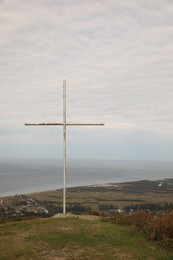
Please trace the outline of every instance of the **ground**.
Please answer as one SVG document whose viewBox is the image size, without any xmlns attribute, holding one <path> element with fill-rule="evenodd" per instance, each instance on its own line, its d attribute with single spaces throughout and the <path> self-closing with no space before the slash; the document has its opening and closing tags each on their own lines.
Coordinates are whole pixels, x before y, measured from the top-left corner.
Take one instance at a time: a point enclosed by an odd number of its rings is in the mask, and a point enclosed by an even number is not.
<svg viewBox="0 0 173 260">
<path fill-rule="evenodd" d="M 39 260 L 74 260 L 72 259 L 83 260 L 99 259 L 103 260 L 116 259 L 124 260 L 147 259 L 173 259 L 173 254 L 167 252 L 157 247 L 152 243 L 148 241 L 138 233 L 125 227 L 119 226 L 101 219 L 88 221 L 80 218 L 68 217 L 64 218 L 60 217 L 58 218 L 36 219 L 17 222 L 12 222 L 4 224 L 0 224 L 0 260 L 34 260 L 32 259 Z"/>
</svg>

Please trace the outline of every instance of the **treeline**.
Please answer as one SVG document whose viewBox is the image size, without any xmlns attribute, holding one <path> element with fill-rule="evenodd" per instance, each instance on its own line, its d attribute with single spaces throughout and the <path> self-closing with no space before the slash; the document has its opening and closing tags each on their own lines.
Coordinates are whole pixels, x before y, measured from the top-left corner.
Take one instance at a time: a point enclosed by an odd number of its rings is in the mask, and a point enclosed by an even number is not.
<svg viewBox="0 0 173 260">
<path fill-rule="evenodd" d="M 157 211 L 166 211 L 173 210 L 173 204 L 171 203 L 167 203 L 155 204 L 151 203 L 148 203 L 144 204 L 138 204 L 127 206 L 124 207 L 124 210 L 127 211 L 135 211 L 142 210 Z"/>
<path fill-rule="evenodd" d="M 131 211 L 135 212 L 140 210 L 157 211 L 167 211 L 173 210 L 173 204 L 171 203 L 166 203 L 156 204 L 150 203 L 142 204 L 144 203 L 139 204 L 139 203 L 137 204 L 133 204 L 128 206 L 124 206 L 122 209 L 123 212 L 131 212 Z M 106 204 L 104 205 L 101 204 L 97 206 L 97 207 L 100 212 L 106 212 L 114 210 L 115 211 L 119 209 L 119 208 L 114 205 L 110 204 L 111 205 Z"/>
</svg>

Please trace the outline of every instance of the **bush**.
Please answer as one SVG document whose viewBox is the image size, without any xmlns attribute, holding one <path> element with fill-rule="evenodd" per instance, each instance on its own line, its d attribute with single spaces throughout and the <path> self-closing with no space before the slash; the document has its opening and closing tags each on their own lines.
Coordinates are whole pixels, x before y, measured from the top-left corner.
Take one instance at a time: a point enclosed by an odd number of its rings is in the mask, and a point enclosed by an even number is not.
<svg viewBox="0 0 173 260">
<path fill-rule="evenodd" d="M 128 225 L 143 233 L 145 236 L 151 240 L 156 241 L 162 246 L 168 249 L 173 250 L 173 214 L 172 212 L 168 213 L 152 213 L 142 210 L 139 211 L 134 213 L 126 214 L 128 213 L 117 213 L 113 218 L 112 216 L 112 221 L 115 223 L 123 225 Z"/>
</svg>

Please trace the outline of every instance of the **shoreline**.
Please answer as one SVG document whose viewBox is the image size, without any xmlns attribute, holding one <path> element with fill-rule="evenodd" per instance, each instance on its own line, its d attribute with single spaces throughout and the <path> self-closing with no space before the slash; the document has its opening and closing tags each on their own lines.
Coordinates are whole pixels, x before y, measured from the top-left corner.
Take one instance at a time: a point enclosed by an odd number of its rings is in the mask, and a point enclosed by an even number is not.
<svg viewBox="0 0 173 260">
<path fill-rule="evenodd" d="M 159 183 L 158 185 L 162 183 L 162 182 L 169 181 L 173 182 L 173 178 L 165 178 L 161 179 L 157 179 L 153 180 L 145 179 L 128 181 L 116 182 L 106 183 L 100 184 L 82 185 L 76 186 L 72 186 L 66 187 L 67 191 L 71 189 L 77 189 L 94 188 L 102 188 L 100 187 L 107 188 L 116 187 L 120 185 L 133 184 L 133 183 L 148 182 L 152 182 Z M 8 197 L 12 197 L 24 195 L 30 196 L 33 194 L 47 193 L 52 192 L 56 192 L 63 191 L 63 187 L 55 189 L 45 189 L 38 191 L 39 190 L 27 192 L 21 192 L 13 194 L 1 195 L 0 194 L 0 199 L 2 199 Z"/>
<path fill-rule="evenodd" d="M 105 185 L 108 183 L 117 183 L 138 181 L 147 179 L 148 180 L 155 180 L 159 179 L 172 178 L 173 162 L 168 162 L 160 161 L 156 162 L 150 161 L 139 161 L 113 160 L 107 161 L 107 160 L 79 161 L 70 160 L 67 166 L 67 188 L 94 185 Z M 63 188 L 63 176 L 62 165 L 59 161 L 43 160 L 5 160 L 0 159 L 1 164 L 0 175 L 0 197 L 12 196 L 16 195 L 55 190 Z"/>
</svg>

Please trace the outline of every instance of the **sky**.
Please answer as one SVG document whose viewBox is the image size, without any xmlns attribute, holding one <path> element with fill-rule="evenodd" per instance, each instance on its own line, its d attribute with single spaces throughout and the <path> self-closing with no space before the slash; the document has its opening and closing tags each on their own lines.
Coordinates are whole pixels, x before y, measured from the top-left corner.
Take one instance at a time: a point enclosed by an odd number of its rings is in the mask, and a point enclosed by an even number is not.
<svg viewBox="0 0 173 260">
<path fill-rule="evenodd" d="M 0 158 L 61 158 L 63 153 L 63 130 L 61 126 L 25 127 L 25 123 L 35 123 L 62 122 L 62 94 L 63 79 L 67 80 L 67 122 L 96 123 L 104 122 L 106 126 L 92 127 L 67 127 L 67 157 L 74 159 L 146 160 L 173 160 L 173 0 L 167 0 L 77 0 L 0 0 Z"/>
</svg>

